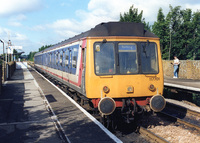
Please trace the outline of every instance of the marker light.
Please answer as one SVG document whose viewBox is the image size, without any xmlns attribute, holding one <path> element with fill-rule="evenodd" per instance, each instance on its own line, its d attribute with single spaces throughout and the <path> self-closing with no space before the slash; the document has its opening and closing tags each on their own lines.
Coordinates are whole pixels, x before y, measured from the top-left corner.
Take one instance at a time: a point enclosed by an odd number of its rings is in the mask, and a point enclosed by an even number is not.
<svg viewBox="0 0 200 143">
<path fill-rule="evenodd" d="M 155 91 L 155 87 L 152 83 L 149 87 L 150 92 L 151 91 Z"/>
<path fill-rule="evenodd" d="M 104 92 L 107 93 L 111 90 L 107 87 L 109 86 L 104 86 L 103 89 Z"/>
</svg>

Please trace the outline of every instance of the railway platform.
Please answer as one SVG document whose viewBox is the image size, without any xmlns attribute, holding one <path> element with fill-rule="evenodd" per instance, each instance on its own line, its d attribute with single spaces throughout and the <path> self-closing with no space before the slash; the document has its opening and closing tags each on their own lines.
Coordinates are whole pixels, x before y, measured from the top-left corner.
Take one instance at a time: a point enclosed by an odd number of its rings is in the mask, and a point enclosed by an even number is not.
<svg viewBox="0 0 200 143">
<path fill-rule="evenodd" d="M 200 92 L 200 80 L 185 79 L 175 78 L 164 77 L 164 86 L 172 88 L 177 88 L 190 91 L 196 92 Z"/>
<path fill-rule="evenodd" d="M 4 82 L 2 94 L 0 97 L 0 143 L 20 143 L 24 142 L 24 143 L 28 142 L 53 143 L 61 143 L 61 139 L 57 134 L 52 120 L 49 115 L 48 111 L 46 109 L 38 89 L 35 84 L 32 76 L 25 66 L 19 70 L 15 70 L 14 74 L 9 81 Z"/>
<path fill-rule="evenodd" d="M 19 142 L 37 142 L 46 143 L 44 142 L 52 143 L 67 142 L 71 143 L 75 142 L 77 143 L 110 142 L 108 143 L 117 142 L 122 142 L 109 131 L 94 118 L 75 102 L 62 91 L 52 84 L 33 69 L 22 65 L 18 71 L 17 69 L 11 79 L 6 82 L 3 87 L 3 92 L 0 98 L 0 142 L 12 143 Z"/>
</svg>

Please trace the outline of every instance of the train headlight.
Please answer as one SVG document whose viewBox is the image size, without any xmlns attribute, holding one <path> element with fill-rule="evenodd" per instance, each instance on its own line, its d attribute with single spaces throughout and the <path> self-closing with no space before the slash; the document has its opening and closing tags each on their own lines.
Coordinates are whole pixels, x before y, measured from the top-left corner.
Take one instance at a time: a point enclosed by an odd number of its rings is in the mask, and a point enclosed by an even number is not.
<svg viewBox="0 0 200 143">
<path fill-rule="evenodd" d="M 165 107 L 166 103 L 166 102 L 163 96 L 161 95 L 154 95 L 150 100 L 150 107 L 153 111 L 158 112 L 162 111 Z"/>
<path fill-rule="evenodd" d="M 128 86 L 127 89 L 127 93 L 133 93 L 133 87 L 132 86 Z"/>
<path fill-rule="evenodd" d="M 104 92 L 107 93 L 111 90 L 107 87 L 109 86 L 104 86 L 103 89 Z"/>
<path fill-rule="evenodd" d="M 154 85 L 152 83 L 149 87 L 150 92 L 151 91 L 155 91 L 156 89 Z"/>
<path fill-rule="evenodd" d="M 115 101 L 111 98 L 109 97 L 105 97 L 101 99 L 98 104 L 98 110 L 104 115 L 109 115 L 113 113 L 116 107 Z"/>
</svg>

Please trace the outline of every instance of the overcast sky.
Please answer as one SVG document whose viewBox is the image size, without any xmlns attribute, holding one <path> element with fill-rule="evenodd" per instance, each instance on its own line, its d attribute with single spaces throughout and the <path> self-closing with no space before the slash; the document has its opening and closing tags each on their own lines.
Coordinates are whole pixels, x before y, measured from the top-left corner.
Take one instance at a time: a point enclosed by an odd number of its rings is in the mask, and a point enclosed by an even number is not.
<svg viewBox="0 0 200 143">
<path fill-rule="evenodd" d="M 153 24 L 157 17 L 158 9 L 161 7 L 166 15 L 169 11 L 169 7 L 170 3 L 173 7 L 177 6 L 181 6 L 182 9 L 190 8 L 195 13 L 198 9 L 200 10 L 200 0 L 0 0 L 0 38 L 6 42 L 10 39 L 13 45 L 19 46 L 23 46 L 23 51 L 27 54 L 32 51 L 38 51 L 39 48 L 44 45 L 55 44 L 94 27 L 96 25 L 102 22 L 115 21 L 119 21 L 119 17 L 120 13 L 124 14 L 123 13 L 128 11 L 131 5 L 134 5 L 134 8 L 138 8 L 139 12 L 143 9 L 143 16 L 146 22 L 150 22 L 150 24 Z M 0 43 L 0 55 L 2 52 L 2 43 Z"/>
</svg>

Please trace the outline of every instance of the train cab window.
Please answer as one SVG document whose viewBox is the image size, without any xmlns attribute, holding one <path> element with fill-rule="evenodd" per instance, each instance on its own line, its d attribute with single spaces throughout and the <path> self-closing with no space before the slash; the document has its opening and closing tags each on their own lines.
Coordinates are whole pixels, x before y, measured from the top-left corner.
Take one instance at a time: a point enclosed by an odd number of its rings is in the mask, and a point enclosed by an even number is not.
<svg viewBox="0 0 200 143">
<path fill-rule="evenodd" d="M 72 54 L 72 68 L 76 68 L 77 64 L 77 60 L 78 50 L 77 48 L 74 48 Z"/>
<path fill-rule="evenodd" d="M 97 75 L 111 75 L 116 73 L 115 58 L 114 44 L 112 43 L 95 43 L 94 46 L 94 56 L 95 60 L 94 58 L 95 64 L 95 71 Z"/>
<path fill-rule="evenodd" d="M 147 42 L 148 43 L 142 43 L 141 46 L 141 54 L 140 52 L 141 57 L 141 61 L 142 73 L 153 74 L 159 73 L 158 72 L 158 64 L 157 51 L 157 47 L 155 43 L 151 43 Z"/>
<path fill-rule="evenodd" d="M 118 44 L 119 60 L 120 74 L 129 74 L 138 73 L 137 51 L 137 47 L 135 43 L 120 43 Z"/>
<path fill-rule="evenodd" d="M 63 56 L 63 51 L 61 51 L 60 54 L 60 63 L 59 61 L 60 65 L 61 66 L 62 66 Z"/>
</svg>

